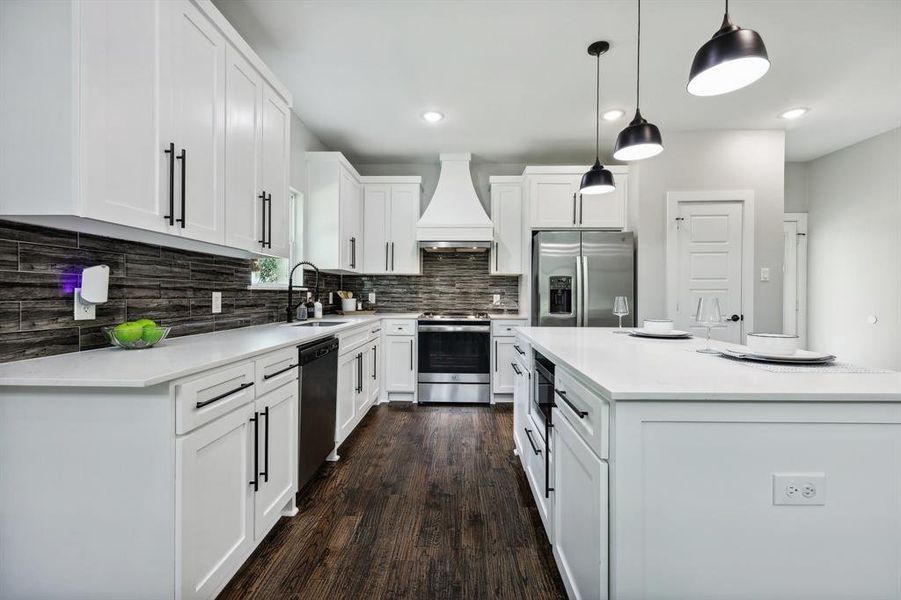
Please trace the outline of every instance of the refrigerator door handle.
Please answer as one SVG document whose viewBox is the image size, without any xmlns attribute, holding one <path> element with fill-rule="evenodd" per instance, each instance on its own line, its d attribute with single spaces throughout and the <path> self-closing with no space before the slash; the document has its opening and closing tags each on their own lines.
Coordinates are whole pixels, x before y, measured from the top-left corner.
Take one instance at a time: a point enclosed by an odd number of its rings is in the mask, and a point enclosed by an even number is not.
<svg viewBox="0 0 901 600">
<path fill-rule="evenodd" d="M 582 295 L 582 304 L 583 308 L 582 315 L 582 326 L 588 326 L 588 309 L 587 311 L 588 301 L 589 273 L 588 256 L 582 256 L 582 279 L 580 283 Z"/>
<path fill-rule="evenodd" d="M 583 309 L 582 300 L 582 295 L 583 291 L 582 284 L 582 263 L 581 256 L 576 256 L 575 259 L 576 263 L 575 276 L 575 289 L 573 294 L 575 307 L 576 317 L 575 323 L 577 327 L 582 326 L 583 317 L 582 313 Z"/>
</svg>

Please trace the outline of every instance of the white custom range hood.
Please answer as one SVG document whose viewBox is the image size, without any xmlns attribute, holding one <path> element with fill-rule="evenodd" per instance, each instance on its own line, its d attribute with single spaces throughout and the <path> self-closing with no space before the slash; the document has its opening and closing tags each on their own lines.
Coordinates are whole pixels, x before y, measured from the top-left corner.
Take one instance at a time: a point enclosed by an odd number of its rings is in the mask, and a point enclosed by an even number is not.
<svg viewBox="0 0 901 600">
<path fill-rule="evenodd" d="M 489 250 L 493 237 L 493 225 L 480 202 L 474 188 L 469 166 L 471 158 L 470 153 L 440 153 L 441 169 L 438 184 L 430 202 L 417 224 L 416 235 L 420 248 L 429 251 L 462 251 L 479 252 Z"/>
</svg>

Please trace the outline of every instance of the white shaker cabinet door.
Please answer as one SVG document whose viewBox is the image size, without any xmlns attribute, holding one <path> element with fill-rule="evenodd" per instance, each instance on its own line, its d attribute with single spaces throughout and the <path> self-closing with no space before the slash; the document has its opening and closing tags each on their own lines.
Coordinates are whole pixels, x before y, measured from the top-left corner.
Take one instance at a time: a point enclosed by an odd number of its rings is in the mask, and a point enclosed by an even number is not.
<svg viewBox="0 0 901 600">
<path fill-rule="evenodd" d="M 571 228 L 576 227 L 577 217 L 577 197 L 580 180 L 579 175 L 549 174 L 544 174 L 531 177 L 530 190 L 531 220 L 530 224 L 531 228 Z"/>
<path fill-rule="evenodd" d="M 226 75 L 226 112 L 225 195 L 226 245 L 256 252 L 260 251 L 264 233 L 262 216 L 263 204 L 260 189 L 260 163 L 259 159 L 261 138 L 261 110 L 263 82 L 261 76 L 237 50 L 230 46 L 227 50 Z"/>
<path fill-rule="evenodd" d="M 261 171 L 262 177 L 261 186 L 267 197 L 266 230 L 266 246 L 261 252 L 284 258 L 290 258 L 290 210 L 289 187 L 290 139 L 290 110 L 269 84 L 264 84 L 263 90 L 262 115 Z"/>
<path fill-rule="evenodd" d="M 411 393 L 415 391 L 416 382 L 415 359 L 415 336 L 385 336 L 385 377 L 384 384 L 386 392 L 398 392 Z"/>
<path fill-rule="evenodd" d="M 603 194 L 579 194 L 578 199 L 579 211 L 578 226 L 588 228 L 624 229 L 626 224 L 626 210 L 628 194 L 628 174 L 615 173 L 614 178 L 616 189 L 611 192 Z"/>
<path fill-rule="evenodd" d="M 165 216 L 168 210 L 168 159 L 160 139 L 160 115 L 157 110 L 160 45 L 160 3 L 153 0 L 135 0 L 128 2 L 107 0 L 80 3 L 81 62 L 79 72 L 81 82 L 80 127 L 82 132 L 80 144 L 82 214 L 91 218 L 159 232 L 171 231 Z"/>
<path fill-rule="evenodd" d="M 341 268 L 350 271 L 362 270 L 362 256 L 361 221 L 362 197 L 361 186 L 351 173 L 342 166 L 339 166 L 339 254 Z M 310 234 L 315 236 L 315 231 Z"/>
<path fill-rule="evenodd" d="M 505 274 L 518 275 L 522 274 L 522 234 L 523 230 L 522 217 L 522 184 L 504 184 L 493 184 L 491 188 L 491 203 L 492 211 L 491 216 L 494 227 L 494 242 L 490 258 L 491 262 L 491 274 Z"/>
<path fill-rule="evenodd" d="M 176 570 L 181 599 L 210 598 L 239 567 L 253 548 L 253 471 L 254 413 L 252 405 L 246 405 L 176 440 Z"/>
<path fill-rule="evenodd" d="M 513 347 L 515 342 L 515 338 L 509 337 L 496 337 L 493 339 L 494 349 L 494 361 L 492 375 L 492 386 L 494 394 L 512 394 L 514 391 L 514 383 L 515 373 L 512 366 L 512 362 L 516 359 L 516 353 Z"/>
<path fill-rule="evenodd" d="M 389 260 L 390 272 L 394 274 L 420 274 L 420 253 L 418 243 L 416 239 L 416 224 L 420 215 L 420 184 L 392 184 L 390 207 L 390 245 Z"/>
<path fill-rule="evenodd" d="M 190 0 L 170 0 L 159 4 L 162 15 L 161 115 L 165 115 L 163 141 L 175 143 L 175 213 L 180 236 L 213 243 L 224 243 L 225 233 L 223 174 L 225 139 L 225 83 L 226 39 Z"/>
<path fill-rule="evenodd" d="M 255 496 L 255 539 L 262 539 L 280 517 L 283 509 L 297 490 L 297 479 L 298 383 L 294 380 L 256 400 L 256 409 L 259 415 L 260 427 L 257 443 L 259 474 L 258 490 Z"/>
<path fill-rule="evenodd" d="M 608 599 L 608 465 L 595 454 L 560 413 L 560 409 L 553 409 L 554 487 L 553 529 L 554 533 L 553 553 L 569 597 L 579 599 Z"/>
<path fill-rule="evenodd" d="M 341 444 L 353 430 L 356 423 L 356 403 L 359 385 L 359 374 L 358 353 L 354 351 L 344 355 L 339 358 L 337 381 L 336 437 L 336 444 Z"/>
<path fill-rule="evenodd" d="M 391 185 L 379 183 L 364 183 L 363 214 L 364 236 L 363 271 L 368 274 L 384 274 L 390 272 L 390 244 L 389 240 L 390 230 L 389 220 L 391 191 Z"/>
<path fill-rule="evenodd" d="M 381 395 L 382 365 L 382 343 L 379 337 L 371 343 L 369 357 L 370 355 L 368 378 L 369 376 L 369 396 L 371 404 L 378 404 Z"/>
</svg>

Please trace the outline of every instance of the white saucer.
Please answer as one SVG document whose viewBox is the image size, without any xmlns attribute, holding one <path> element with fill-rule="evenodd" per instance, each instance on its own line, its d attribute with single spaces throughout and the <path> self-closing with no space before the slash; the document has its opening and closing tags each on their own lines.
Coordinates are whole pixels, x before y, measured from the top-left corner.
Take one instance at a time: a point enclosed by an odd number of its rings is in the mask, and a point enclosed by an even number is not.
<svg viewBox="0 0 901 600">
<path fill-rule="evenodd" d="M 667 339 L 676 339 L 691 338 L 692 334 L 689 332 L 679 330 L 659 331 L 652 331 L 641 328 L 635 328 L 629 334 L 638 337 L 658 338 Z"/>
<path fill-rule="evenodd" d="M 763 362 L 770 362 L 800 364 L 820 364 L 832 362 L 836 356 L 826 353 L 816 352 L 804 350 L 799 350 L 790 355 L 755 352 L 745 349 L 740 350 L 724 349 L 720 352 L 728 357 L 758 361 Z"/>
</svg>

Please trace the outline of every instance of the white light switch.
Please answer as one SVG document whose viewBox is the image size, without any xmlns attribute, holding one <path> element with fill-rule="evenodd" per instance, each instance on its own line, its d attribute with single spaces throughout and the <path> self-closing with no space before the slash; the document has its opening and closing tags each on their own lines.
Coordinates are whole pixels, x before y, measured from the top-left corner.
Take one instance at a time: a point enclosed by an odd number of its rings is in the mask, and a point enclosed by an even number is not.
<svg viewBox="0 0 901 600">
<path fill-rule="evenodd" d="M 212 313 L 216 314 L 221 313 L 222 309 L 221 305 L 222 303 L 222 293 L 213 291 L 212 294 Z"/>
<path fill-rule="evenodd" d="M 769 282 L 770 280 L 770 269 L 766 267 L 762 267 L 764 268 L 761 268 L 760 277 L 760 281 L 763 282 Z"/>
<path fill-rule="evenodd" d="M 825 505 L 825 498 L 826 490 L 824 473 L 773 473 L 773 505 Z"/>
<path fill-rule="evenodd" d="M 368 294 L 368 302 L 372 304 L 376 303 L 376 295 L 373 291 Z"/>
</svg>

